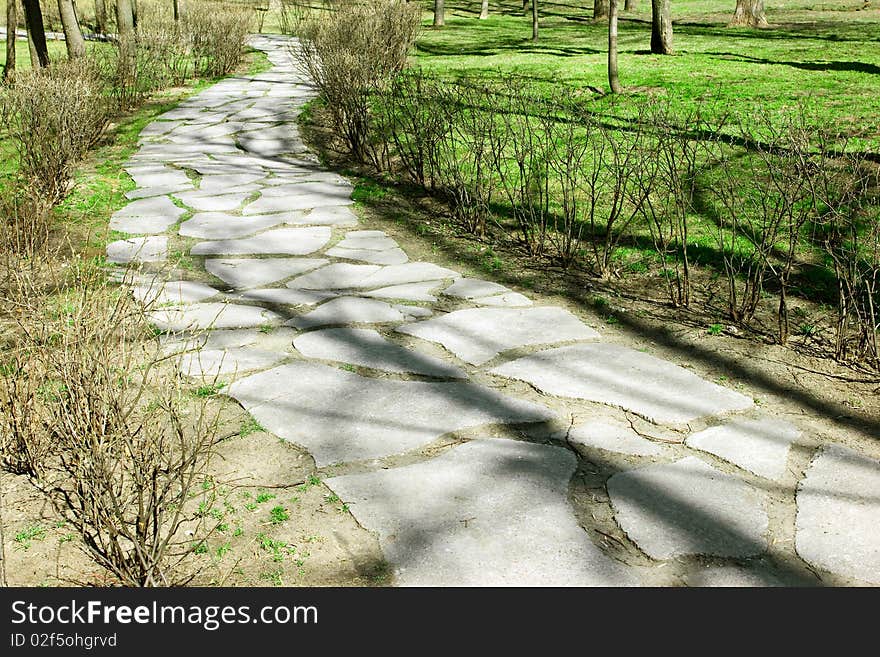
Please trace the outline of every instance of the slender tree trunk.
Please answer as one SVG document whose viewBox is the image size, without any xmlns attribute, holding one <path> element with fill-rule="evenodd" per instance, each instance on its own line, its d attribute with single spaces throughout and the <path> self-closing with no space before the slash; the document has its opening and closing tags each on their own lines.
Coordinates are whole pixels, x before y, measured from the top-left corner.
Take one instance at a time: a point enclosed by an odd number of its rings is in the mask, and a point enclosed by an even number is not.
<svg viewBox="0 0 880 657">
<path fill-rule="evenodd" d="M 734 26 L 767 27 L 768 23 L 765 15 L 764 4 L 764 0 L 737 0 L 733 19 L 729 25 Z"/>
<path fill-rule="evenodd" d="M 618 75 L 618 61 L 617 52 L 618 30 L 618 0 L 610 0 L 608 17 L 609 21 L 608 36 L 608 76 L 611 92 L 616 94 L 621 92 L 621 88 Z"/>
<path fill-rule="evenodd" d="M 594 0 L 594 20 L 607 19 L 609 15 L 609 0 Z"/>
<path fill-rule="evenodd" d="M 537 0 L 532 0 L 531 4 L 532 10 L 532 37 L 533 41 L 537 41 L 539 34 L 539 17 Z"/>
<path fill-rule="evenodd" d="M 105 0 L 95 0 L 95 28 L 97 33 L 102 34 L 106 34 L 107 30 L 107 12 Z"/>
<path fill-rule="evenodd" d="M 4 80 L 11 80 L 14 75 L 16 64 L 16 34 L 18 22 L 18 16 L 17 12 L 18 6 L 18 0 L 7 0 L 7 11 L 6 15 L 7 23 L 6 60 L 3 75 Z"/>
<path fill-rule="evenodd" d="M 179 0 L 173 0 L 173 16 L 175 21 L 179 21 L 180 15 L 180 5 Z"/>
<path fill-rule="evenodd" d="M 137 29 L 138 21 L 138 7 L 137 0 L 130 0 L 132 15 L 132 22 L 133 28 Z"/>
<path fill-rule="evenodd" d="M 86 48 L 74 6 L 72 0 L 58 0 L 58 8 L 64 34 L 68 57 L 70 59 L 76 59 L 84 56 Z"/>
<path fill-rule="evenodd" d="M 134 31 L 133 5 L 132 0 L 116 0 L 116 7 L 117 31 L 120 40 L 133 37 Z"/>
<path fill-rule="evenodd" d="M 434 0 L 433 21 L 433 27 L 440 27 L 444 26 L 445 22 L 444 18 L 444 0 Z"/>
<path fill-rule="evenodd" d="M 46 67 L 50 63 L 46 41 L 45 32 L 41 8 L 38 0 L 22 0 L 29 39 L 32 47 L 31 53 L 32 57 L 32 67 Z"/>
<path fill-rule="evenodd" d="M 673 54 L 673 35 L 670 6 L 670 0 L 652 0 L 652 21 L 651 44 L 651 52 L 655 54 L 660 54 L 669 55 Z"/>
<path fill-rule="evenodd" d="M 626 11 L 635 11 L 637 8 L 637 0 L 625 0 L 624 9 Z"/>
<path fill-rule="evenodd" d="M 524 13 L 528 11 L 529 7 L 529 0 L 523 0 L 523 6 L 522 4 L 523 11 Z"/>
<path fill-rule="evenodd" d="M 489 16 L 489 0 L 482 0 L 481 13 L 479 17 L 481 19 L 487 19 Z"/>
</svg>

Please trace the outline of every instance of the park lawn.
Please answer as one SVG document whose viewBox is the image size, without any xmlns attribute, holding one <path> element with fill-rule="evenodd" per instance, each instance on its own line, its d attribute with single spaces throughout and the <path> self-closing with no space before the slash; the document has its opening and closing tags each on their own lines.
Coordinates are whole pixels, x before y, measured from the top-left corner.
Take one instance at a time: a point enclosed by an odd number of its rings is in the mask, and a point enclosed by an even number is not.
<svg viewBox="0 0 880 657">
<path fill-rule="evenodd" d="M 731 14 L 733 1 L 697 0 L 672 4 L 675 56 L 650 55 L 650 3 L 640 0 L 637 11 L 623 13 L 620 25 L 619 62 L 621 81 L 628 94 L 661 93 L 685 107 L 701 101 L 714 101 L 719 110 L 760 108 L 763 112 L 783 111 L 803 102 L 818 122 L 838 126 L 850 136 L 875 141 L 880 131 L 880 10 L 855 11 L 862 1 L 815 6 L 823 11 L 813 11 L 802 2 L 767 3 L 771 28 L 758 30 L 724 27 Z M 425 13 L 424 29 L 416 45 L 412 65 L 451 77 L 466 75 L 493 77 L 509 74 L 527 77 L 536 89 L 549 89 L 561 83 L 602 92 L 607 91 L 607 24 L 591 22 L 592 10 L 560 3 L 549 3 L 541 18 L 538 43 L 531 41 L 531 18 L 522 14 L 519 0 L 492 4 L 494 13 L 485 21 L 476 20 L 480 3 L 449 1 L 444 29 L 430 28 L 431 12 Z M 597 112 L 613 100 L 608 96 L 596 95 Z"/>
</svg>

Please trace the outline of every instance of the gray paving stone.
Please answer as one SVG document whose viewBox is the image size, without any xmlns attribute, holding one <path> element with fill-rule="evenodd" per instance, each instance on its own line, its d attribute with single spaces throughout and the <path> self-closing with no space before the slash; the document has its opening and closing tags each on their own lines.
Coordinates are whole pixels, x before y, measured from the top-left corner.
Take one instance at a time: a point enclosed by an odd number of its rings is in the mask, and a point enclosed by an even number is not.
<svg viewBox="0 0 880 657">
<path fill-rule="evenodd" d="M 471 299 L 478 297 L 489 297 L 508 293 L 512 291 L 505 286 L 492 282 L 479 279 L 469 278 L 461 278 L 456 281 L 450 286 L 443 291 L 444 295 L 458 298 Z"/>
<path fill-rule="evenodd" d="M 746 568 L 738 566 L 730 565 L 728 566 L 712 566 L 696 569 L 685 577 L 686 584 L 691 587 L 747 588 L 764 587 L 780 587 L 786 585 L 781 579 L 765 569 L 755 568 Z"/>
<path fill-rule="evenodd" d="M 308 214 L 302 215 L 295 222 L 289 221 L 286 223 L 295 223 L 307 225 L 329 225 L 341 227 L 352 226 L 357 225 L 358 219 L 348 206 L 332 206 L 312 209 Z"/>
<path fill-rule="evenodd" d="M 236 188 L 254 183 L 260 181 L 266 181 L 265 173 L 240 173 L 232 172 L 230 173 L 203 175 L 200 181 L 199 188 L 199 192 L 204 194 L 211 193 L 225 193 L 231 188 Z"/>
<path fill-rule="evenodd" d="M 589 344 L 568 346 L 539 352 L 502 365 L 490 371 L 494 374 L 527 381 L 547 394 L 584 399 L 617 407 L 633 412 L 652 422 L 679 426 L 701 417 L 750 408 L 753 404 L 751 399 L 734 391 L 704 380 L 687 370 L 647 354 L 614 344 Z"/>
<path fill-rule="evenodd" d="M 170 185 L 159 185 L 144 187 L 139 187 L 133 190 L 128 191 L 123 195 L 130 200 L 137 200 L 155 197 L 165 197 L 170 194 L 192 190 L 194 188 L 190 182 L 186 184 Z"/>
<path fill-rule="evenodd" d="M 399 244 L 381 231 L 349 231 L 345 236 L 336 246 L 344 249 L 363 250 L 384 251 L 399 248 Z"/>
<path fill-rule="evenodd" d="M 134 297 L 143 303 L 157 305 L 172 304 L 176 305 L 199 302 L 219 294 L 217 289 L 201 283 L 189 281 L 174 281 L 163 283 L 157 281 L 151 284 L 135 286 L 132 290 Z"/>
<path fill-rule="evenodd" d="M 715 455 L 760 476 L 775 480 L 781 479 L 786 473 L 786 464 L 791 444 L 801 435 L 799 430 L 788 422 L 774 418 L 767 417 L 756 420 L 752 419 L 736 419 L 719 426 L 712 427 L 687 437 L 686 444 L 690 447 L 704 451 Z"/>
<path fill-rule="evenodd" d="M 608 480 L 607 487 L 616 515 L 617 522 L 626 533 L 646 554 L 655 559 L 668 559 L 683 555 L 698 554 L 734 557 L 743 557 L 763 553 L 767 545 L 768 516 L 764 510 L 765 496 L 741 480 L 718 470 L 693 457 L 687 457 L 674 463 L 654 465 L 615 474 Z"/>
<path fill-rule="evenodd" d="M 398 331 L 440 344 L 466 362 L 479 366 L 511 348 L 575 340 L 590 340 L 599 337 L 598 333 L 585 325 L 568 311 L 557 307 L 541 307 L 524 309 L 469 309 L 452 312 L 435 319 L 399 327 Z"/>
<path fill-rule="evenodd" d="M 411 318 L 425 318 L 433 315 L 433 311 L 429 308 L 421 306 L 402 304 L 393 304 L 393 307 Z"/>
<path fill-rule="evenodd" d="M 205 268 L 209 273 L 237 289 L 246 289 L 265 285 L 291 277 L 327 264 L 328 260 L 321 258 L 266 258 L 262 259 L 230 258 L 228 259 L 205 259 Z"/>
<path fill-rule="evenodd" d="M 225 349 L 203 349 L 190 353 L 181 356 L 178 366 L 184 374 L 194 377 L 214 377 L 219 375 L 236 374 L 271 367 L 285 358 L 287 354 L 247 347 L 242 347 Z"/>
<path fill-rule="evenodd" d="M 376 331 L 369 329 L 335 328 L 309 332 L 301 335 L 294 340 L 293 346 L 306 357 L 341 362 L 391 372 L 405 372 L 443 378 L 467 378 L 466 372 L 440 359 L 398 345 L 385 338 Z"/>
<path fill-rule="evenodd" d="M 166 196 L 154 197 L 133 201 L 113 214 L 109 224 L 110 228 L 117 231 L 134 234 L 154 234 L 164 232 L 170 226 L 177 222 L 186 211 L 178 207 Z"/>
<path fill-rule="evenodd" d="M 418 282 L 434 281 L 441 279 L 459 277 L 458 273 L 430 263 L 416 262 L 383 267 L 374 265 L 357 265 L 346 263 L 332 264 L 299 277 L 288 283 L 289 286 L 305 289 L 371 289 Z"/>
<path fill-rule="evenodd" d="M 631 573 L 596 547 L 576 522 L 567 499 L 568 482 L 575 469 L 575 460 L 569 451 L 555 447 L 498 439 L 470 441 L 426 462 L 388 470 L 330 478 L 324 481 L 347 504 L 360 524 L 378 533 L 381 549 L 391 565 L 398 583 L 407 586 L 630 586 L 638 584 Z"/>
<path fill-rule="evenodd" d="M 148 187 L 191 186 L 191 182 L 185 172 L 178 169 L 174 169 L 163 164 L 159 164 L 124 167 L 126 171 L 132 178 L 138 187 Z"/>
<path fill-rule="evenodd" d="M 275 226 L 281 223 L 278 216 L 267 215 L 248 217 L 237 216 L 219 212 L 199 213 L 180 225 L 179 234 L 184 236 L 211 239 L 233 239 L 250 235 Z"/>
<path fill-rule="evenodd" d="M 167 236 L 153 236 L 151 237 L 137 237 L 115 241 L 106 246 L 107 261 L 118 263 L 154 262 L 164 261 L 167 256 Z"/>
<path fill-rule="evenodd" d="M 828 445 L 819 451 L 809 467 L 797 493 L 796 550 L 801 557 L 814 566 L 833 573 L 875 585 L 880 585 L 880 462 L 839 445 Z"/>
<path fill-rule="evenodd" d="M 195 255 L 258 255 L 262 254 L 297 255 L 308 255 L 324 247 L 330 239 L 330 227 L 297 227 L 270 230 L 253 237 L 234 240 L 207 241 L 196 244 L 190 252 Z"/>
<path fill-rule="evenodd" d="M 279 322 L 283 318 L 277 314 L 259 307 L 222 303 L 197 303 L 176 308 L 163 309 L 150 312 L 149 316 L 153 324 L 161 330 L 176 332 L 191 330 L 237 328 L 257 327 Z"/>
<path fill-rule="evenodd" d="M 227 393 L 239 401 L 266 429 L 285 439 L 303 446 L 310 451 L 319 467 L 334 463 L 379 458 L 417 449 L 450 432 L 495 423 L 525 423 L 546 421 L 553 417 L 549 410 L 541 406 L 507 397 L 485 387 L 463 382 L 426 382 L 368 378 L 332 367 L 310 362 L 294 362 L 246 378 L 231 385 Z"/>
<path fill-rule="evenodd" d="M 380 300 L 344 296 L 332 299 L 311 312 L 291 319 L 286 324 L 300 329 L 313 328 L 323 326 L 362 323 L 387 323 L 413 320 L 413 314 Z"/>
<path fill-rule="evenodd" d="M 247 191 L 235 193 L 213 194 L 200 191 L 178 193 L 175 194 L 176 198 L 192 209 L 202 212 L 225 212 L 234 210 L 240 207 L 245 200 L 250 196 L 251 192 Z"/>
<path fill-rule="evenodd" d="M 577 451 L 585 456 L 589 455 L 591 449 L 599 449 L 612 452 L 638 456 L 649 457 L 662 456 L 663 450 L 659 445 L 638 435 L 628 424 L 610 419 L 597 419 L 574 425 L 567 433 L 567 440 Z M 557 434 L 557 438 L 564 438 L 566 433 Z"/>
<path fill-rule="evenodd" d="M 240 299 L 273 304 L 297 306 L 306 305 L 314 305 L 336 297 L 334 292 L 303 290 L 284 288 L 249 289 L 236 297 Z"/>
<path fill-rule="evenodd" d="M 441 285 L 443 281 L 429 281 L 422 283 L 413 283 L 389 286 L 369 291 L 363 293 L 363 296 L 384 299 L 398 299 L 410 301 L 425 302 L 437 302 L 437 297 L 430 293 Z"/>
<path fill-rule="evenodd" d="M 522 294 L 510 292 L 510 293 L 494 296 L 477 298 L 472 300 L 476 304 L 481 306 L 498 307 L 528 307 L 533 305 L 533 302 Z"/>
<path fill-rule="evenodd" d="M 263 190 L 261 198 L 245 207 L 244 214 L 259 214 L 289 210 L 317 208 L 327 206 L 340 206 L 349 205 L 354 202 L 350 197 L 352 189 L 349 185 L 338 185 L 316 182 L 306 182 L 298 184 L 293 184 L 276 187 L 268 187 Z"/>
<path fill-rule="evenodd" d="M 336 246 L 325 252 L 328 256 L 345 259 L 367 262 L 367 263 L 383 265 L 397 265 L 405 263 L 409 260 L 403 249 L 396 248 L 378 251 L 369 249 L 352 249 Z"/>
</svg>

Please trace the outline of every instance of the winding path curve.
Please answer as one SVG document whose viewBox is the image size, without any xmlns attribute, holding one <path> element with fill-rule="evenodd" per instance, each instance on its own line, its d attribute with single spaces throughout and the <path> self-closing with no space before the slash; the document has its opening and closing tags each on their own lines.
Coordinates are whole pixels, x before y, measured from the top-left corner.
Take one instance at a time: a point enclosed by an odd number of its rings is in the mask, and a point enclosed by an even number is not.
<svg viewBox="0 0 880 657">
<path fill-rule="evenodd" d="M 814 571 L 833 582 L 880 583 L 880 463 L 839 445 L 819 448 L 804 473 L 788 467 L 791 448 L 804 438 L 796 426 L 760 413 L 748 397 L 654 356 L 609 342 L 570 311 L 432 263 L 411 261 L 395 240 L 382 231 L 360 230 L 349 181 L 322 168 L 297 135 L 296 115 L 315 92 L 297 72 L 285 38 L 262 35 L 251 40 L 274 65 L 268 73 L 226 79 L 164 114 L 142 131 L 140 149 L 125 166 L 137 184 L 129 204 L 113 216 L 110 227 L 131 236 L 108 245 L 108 260 L 136 267 L 134 293 L 153 304 L 152 321 L 167 333 L 167 348 L 181 350 L 180 367 L 189 375 L 235 380 L 223 391 L 243 405 L 267 430 L 308 450 L 329 485 L 364 527 L 376 533 L 399 585 L 630 585 L 649 584 L 752 585 L 818 583 Z"/>
</svg>

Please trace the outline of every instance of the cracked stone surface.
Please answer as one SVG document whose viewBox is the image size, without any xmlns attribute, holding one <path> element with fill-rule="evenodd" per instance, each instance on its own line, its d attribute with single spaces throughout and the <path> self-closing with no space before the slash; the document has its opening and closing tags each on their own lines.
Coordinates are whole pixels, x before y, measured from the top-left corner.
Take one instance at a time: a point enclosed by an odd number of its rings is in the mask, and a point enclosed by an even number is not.
<svg viewBox="0 0 880 657">
<path fill-rule="evenodd" d="M 441 378 L 467 378 L 466 374 L 460 369 L 437 358 L 402 347 L 385 338 L 375 330 L 367 329 L 337 328 L 308 332 L 296 338 L 293 343 L 294 347 L 306 357 L 336 361 L 391 372 L 406 372 Z"/>
<path fill-rule="evenodd" d="M 383 266 L 371 265 L 357 265 L 346 263 L 335 263 L 297 278 L 290 282 L 288 286 L 306 289 L 368 289 L 451 278 L 456 278 L 461 275 L 451 270 L 430 263 L 415 262 L 399 265 Z"/>
<path fill-rule="evenodd" d="M 303 182 L 303 183 L 264 188 L 259 199 L 255 200 L 244 208 L 243 215 L 260 214 L 293 210 L 310 209 L 328 206 L 343 206 L 355 203 L 350 197 L 352 190 L 352 186 L 318 182 Z"/>
<path fill-rule="evenodd" d="M 442 281 L 429 281 L 424 283 L 415 283 L 389 286 L 362 293 L 363 296 L 384 299 L 397 299 L 420 302 L 437 302 L 437 297 L 430 293 L 441 285 Z"/>
<path fill-rule="evenodd" d="M 506 294 L 512 291 L 508 288 L 496 283 L 479 279 L 467 278 L 461 278 L 443 291 L 443 295 L 466 299 L 473 299 L 477 297 L 487 297 Z"/>
<path fill-rule="evenodd" d="M 136 299 L 143 303 L 160 305 L 165 304 L 185 304 L 199 302 L 219 294 L 219 290 L 199 282 L 185 281 L 173 281 L 162 283 L 157 281 L 148 284 L 135 286 L 132 291 Z"/>
<path fill-rule="evenodd" d="M 301 329 L 312 328 L 328 325 L 338 325 L 360 323 L 384 323 L 408 321 L 414 318 L 415 314 L 404 306 L 394 306 L 386 302 L 374 299 L 347 296 L 332 299 L 311 312 L 289 320 L 286 324 Z M 415 313 L 423 309 L 419 308 Z"/>
<path fill-rule="evenodd" d="M 737 557 L 756 555 L 766 551 L 768 518 L 764 508 L 765 496 L 743 481 L 714 468 L 695 457 L 686 457 L 674 463 L 648 466 L 615 474 L 609 480 L 607 486 L 618 523 L 630 538 L 649 556 L 655 559 L 667 559 L 682 555 L 697 554 Z"/>
<path fill-rule="evenodd" d="M 316 225 L 332 225 L 340 227 L 347 226 L 355 226 L 359 222 L 357 217 L 348 206 L 333 206 L 329 207 L 321 207 L 312 209 L 309 213 L 302 216 L 298 223 Z"/>
<path fill-rule="evenodd" d="M 557 348 L 536 353 L 502 365 L 491 370 L 493 374 L 526 381 L 548 394 L 584 399 L 629 410 L 655 423 L 681 425 L 700 417 L 749 408 L 754 404 L 750 398 L 702 379 L 688 370 L 636 350 L 613 344 L 585 344 Z"/>
<path fill-rule="evenodd" d="M 243 292 L 236 296 L 241 300 L 245 300 L 273 304 L 297 306 L 306 305 L 314 305 L 336 297 L 336 293 L 319 291 L 299 290 L 284 288 L 265 288 L 263 289 L 253 289 Z"/>
<path fill-rule="evenodd" d="M 177 222 L 186 211 L 176 206 L 168 197 L 158 196 L 134 201 L 114 213 L 109 224 L 110 228 L 117 231 L 132 234 L 154 234 L 161 233 Z"/>
<path fill-rule="evenodd" d="M 578 340 L 590 340 L 600 337 L 596 331 L 588 327 L 566 310 L 556 307 L 537 307 L 525 309 L 469 309 L 456 311 L 435 319 L 399 327 L 398 331 L 440 344 L 466 362 L 475 365 L 480 365 L 491 360 L 503 352 L 513 348 Z"/>
<path fill-rule="evenodd" d="M 143 262 L 160 262 L 165 260 L 167 256 L 167 236 L 153 236 L 151 237 L 138 237 L 115 241 L 106 246 L 107 261 L 121 264 Z"/>
<path fill-rule="evenodd" d="M 572 426 L 567 433 L 567 441 L 580 453 L 588 456 L 591 449 L 599 449 L 624 454 L 648 457 L 660 456 L 664 453 L 662 448 L 655 443 L 640 436 L 627 424 L 609 419 L 596 419 Z M 566 438 L 566 433 L 557 434 L 557 438 Z"/>
<path fill-rule="evenodd" d="M 208 272 L 237 289 L 245 289 L 269 284 L 291 277 L 327 264 L 328 260 L 320 258 L 273 258 L 257 259 L 235 258 L 233 259 L 205 259 L 205 267 Z"/>
<path fill-rule="evenodd" d="M 267 368 L 286 358 L 286 354 L 270 351 L 257 349 L 250 347 L 225 349 L 204 349 L 183 355 L 180 360 L 179 366 L 182 372 L 193 377 L 212 377 L 224 374 L 237 374 L 248 371 Z"/>
<path fill-rule="evenodd" d="M 880 586 L 880 462 L 840 445 L 829 445 L 820 450 L 810 465 L 797 493 L 796 548 L 799 555 L 814 566 L 833 573 Z"/>
<path fill-rule="evenodd" d="M 775 480 L 782 478 L 786 473 L 786 464 L 791 444 L 800 437 L 800 430 L 786 421 L 772 418 L 733 420 L 723 425 L 712 427 L 692 435 L 685 440 L 688 446 L 713 454 L 757 475 Z"/>
<path fill-rule="evenodd" d="M 282 319 L 277 313 L 254 306 L 220 303 L 197 303 L 176 308 L 161 309 L 149 313 L 152 322 L 161 330 L 176 332 L 191 330 L 233 328 L 258 327 L 276 322 Z"/>
<path fill-rule="evenodd" d="M 223 194 L 212 192 L 207 193 L 200 191 L 176 193 L 175 197 L 192 209 L 205 212 L 219 212 L 230 211 L 240 207 L 242 204 L 250 195 L 249 191 L 234 193 L 223 193 Z"/>
<path fill-rule="evenodd" d="M 337 246 L 326 251 L 327 255 L 339 258 L 366 262 L 374 264 L 387 265 L 391 265 L 402 264 L 408 261 L 408 258 L 402 249 L 396 247 L 385 250 L 358 249 L 344 248 Z"/>
<path fill-rule="evenodd" d="M 397 581 L 404 586 L 629 586 L 639 583 L 623 566 L 606 556 L 592 544 L 571 513 L 567 499 L 568 482 L 577 464 L 571 452 L 555 447 L 498 439 L 476 440 L 454 448 L 426 462 L 388 470 L 330 478 L 324 482 L 349 505 L 353 514 L 363 526 L 377 532 L 384 553 L 394 568 Z"/>
<path fill-rule="evenodd" d="M 183 236 L 210 239 L 232 239 L 247 236 L 280 224 L 279 217 L 270 215 L 264 216 L 242 217 L 217 212 L 197 214 L 180 225 L 179 234 Z"/>
<path fill-rule="evenodd" d="M 306 362 L 294 362 L 243 379 L 229 386 L 228 394 L 239 401 L 266 429 L 309 450 L 319 466 L 335 463 L 357 461 L 404 453 L 421 447 L 449 432 L 494 423 L 525 423 L 546 421 L 554 416 L 549 410 L 539 405 L 507 397 L 485 387 L 469 383 L 405 381 L 369 378 L 328 366 Z"/>
<path fill-rule="evenodd" d="M 192 248 L 191 253 L 195 255 L 247 255 L 268 254 L 307 255 L 319 250 L 326 245 L 330 238 L 330 227 L 297 227 L 270 230 L 250 238 L 210 241 L 201 242 Z"/>
<path fill-rule="evenodd" d="M 495 307 L 528 307 L 533 305 L 533 301 L 521 294 L 512 292 L 510 293 L 487 297 L 482 297 L 471 300 L 477 305 Z"/>
</svg>

